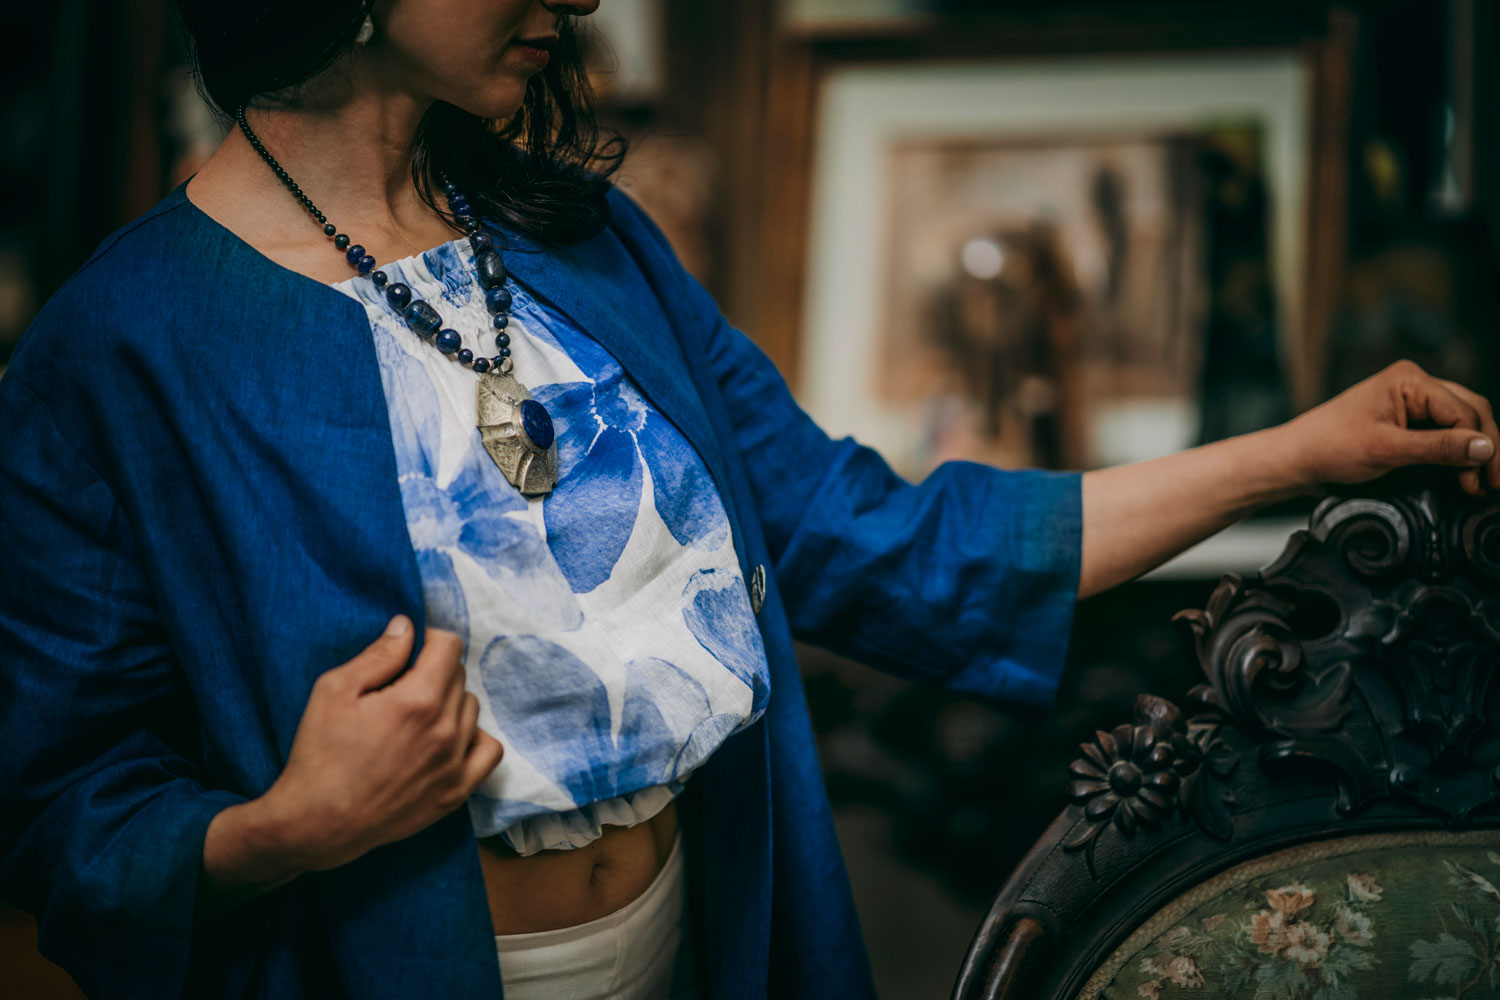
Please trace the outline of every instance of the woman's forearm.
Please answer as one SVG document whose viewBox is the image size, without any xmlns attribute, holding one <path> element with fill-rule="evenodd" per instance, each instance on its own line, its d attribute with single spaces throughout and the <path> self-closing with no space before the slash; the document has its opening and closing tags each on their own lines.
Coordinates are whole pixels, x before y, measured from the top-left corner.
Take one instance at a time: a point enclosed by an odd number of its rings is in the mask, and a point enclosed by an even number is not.
<svg viewBox="0 0 1500 1000">
<path fill-rule="evenodd" d="M 1411 463 L 1453 467 L 1461 487 L 1475 497 L 1500 486 L 1500 434 L 1489 401 L 1461 385 L 1432 377 L 1411 361 L 1398 362 L 1283 425 L 1153 460 L 1087 473 L 1082 477 L 1083 531 L 1079 597 L 1088 596 L 1135 577 L 1263 506 L 1311 490 L 1321 483 L 1361 483 Z"/>
<path fill-rule="evenodd" d="M 203 870 L 198 892 L 198 912 L 203 915 L 227 910 L 276 888 L 315 866 L 289 835 L 289 828 L 284 818 L 276 814 L 274 806 L 265 796 L 223 810 L 214 817 L 206 832 L 203 853 Z"/>
<path fill-rule="evenodd" d="M 1084 473 L 1082 480 L 1083 533 L 1079 597 L 1085 597 L 1137 577 L 1265 505 L 1297 495 L 1304 490 L 1287 448 L 1283 428 L 1273 428 L 1151 460 Z"/>
</svg>

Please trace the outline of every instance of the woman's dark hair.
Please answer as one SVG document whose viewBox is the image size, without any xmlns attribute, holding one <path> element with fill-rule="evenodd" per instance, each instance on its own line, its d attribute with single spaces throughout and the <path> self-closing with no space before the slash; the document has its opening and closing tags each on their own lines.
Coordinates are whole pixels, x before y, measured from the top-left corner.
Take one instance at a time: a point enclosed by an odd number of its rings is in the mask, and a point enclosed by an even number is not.
<svg viewBox="0 0 1500 1000">
<path fill-rule="evenodd" d="M 487 120 L 440 101 L 427 112 L 414 138 L 412 176 L 421 198 L 441 214 L 434 195 L 436 174 L 444 171 L 482 216 L 497 219 L 547 244 L 566 244 L 595 234 L 609 222 L 607 190 L 624 154 L 625 142 L 616 132 L 602 130 L 596 119 L 572 18 L 563 18 L 561 38 L 546 69 L 530 78 L 521 109 L 507 121 Z M 240 2 L 221 0 L 175 0 L 190 41 L 200 93 L 222 115 L 231 119 L 237 108 L 259 102 L 287 103 L 295 99 L 296 88 L 325 70 L 351 50 L 372 0 L 271 0 Z"/>
</svg>

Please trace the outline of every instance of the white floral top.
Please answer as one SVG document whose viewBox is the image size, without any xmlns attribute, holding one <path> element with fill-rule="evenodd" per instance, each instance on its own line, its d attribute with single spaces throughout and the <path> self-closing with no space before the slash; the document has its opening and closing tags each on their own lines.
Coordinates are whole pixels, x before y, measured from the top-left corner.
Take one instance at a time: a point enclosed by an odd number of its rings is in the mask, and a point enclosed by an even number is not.
<svg viewBox="0 0 1500 1000">
<path fill-rule="evenodd" d="M 363 303 L 370 320 L 388 408 L 405 513 L 424 588 L 428 624 L 457 633 L 464 641 L 467 685 L 481 703 L 480 725 L 506 748 L 501 763 L 469 801 L 477 836 L 501 833 L 519 853 L 582 846 L 599 837 L 602 825 L 631 825 L 656 815 L 682 788 L 682 781 L 729 736 L 761 716 L 769 694 L 766 659 L 719 495 L 703 462 L 680 432 L 645 399 L 611 354 L 512 280 L 511 342 L 515 376 L 549 409 L 558 435 L 559 483 L 548 497 L 522 497 L 485 453 L 475 423 L 476 373 L 457 364 L 410 330 L 369 278 L 357 277 L 333 286 Z M 392 282 L 404 282 L 478 353 L 493 354 L 495 342 L 466 237 L 380 268 Z"/>
</svg>

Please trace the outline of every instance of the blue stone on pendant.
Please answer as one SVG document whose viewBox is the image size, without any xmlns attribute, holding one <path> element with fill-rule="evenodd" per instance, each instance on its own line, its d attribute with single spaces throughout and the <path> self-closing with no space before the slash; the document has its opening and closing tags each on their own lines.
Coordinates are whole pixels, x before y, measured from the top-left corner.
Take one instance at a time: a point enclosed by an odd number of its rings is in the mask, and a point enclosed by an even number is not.
<svg viewBox="0 0 1500 1000">
<path fill-rule="evenodd" d="M 542 404 L 533 399 L 525 399 L 519 406 L 523 433 L 537 451 L 545 451 L 552 445 L 555 435 L 553 424 L 549 413 Z"/>
</svg>

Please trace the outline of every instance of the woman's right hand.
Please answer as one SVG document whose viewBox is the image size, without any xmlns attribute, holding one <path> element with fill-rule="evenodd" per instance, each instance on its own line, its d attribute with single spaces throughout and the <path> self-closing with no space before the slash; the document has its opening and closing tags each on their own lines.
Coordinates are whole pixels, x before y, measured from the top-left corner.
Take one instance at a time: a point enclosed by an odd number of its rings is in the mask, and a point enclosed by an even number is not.
<svg viewBox="0 0 1500 1000">
<path fill-rule="evenodd" d="M 352 861 L 375 847 L 410 836 L 461 806 L 501 759 L 501 744 L 477 728 L 479 704 L 465 688 L 461 641 L 452 633 L 428 628 L 422 650 L 410 670 L 399 677 L 412 652 L 413 630 L 409 618 L 396 616 L 381 637 L 349 661 L 322 674 L 314 684 L 283 772 L 262 797 L 222 811 L 210 824 L 203 853 L 207 886 L 214 895 L 253 895 L 289 880 L 301 871 L 324 870 Z"/>
<path fill-rule="evenodd" d="M 411 669 L 397 679 L 410 656 L 414 634 L 409 618 L 396 616 L 381 637 L 348 662 L 321 675 L 315 684 L 294 738 L 287 765 L 265 796 L 283 818 L 292 841 L 307 851 L 313 870 L 331 868 L 352 860 L 378 846 L 404 838 L 428 826 L 460 806 L 501 760 L 501 744 L 477 728 L 479 700 L 465 689 L 461 639 L 449 632 L 428 628 L 422 650 Z"/>
</svg>

